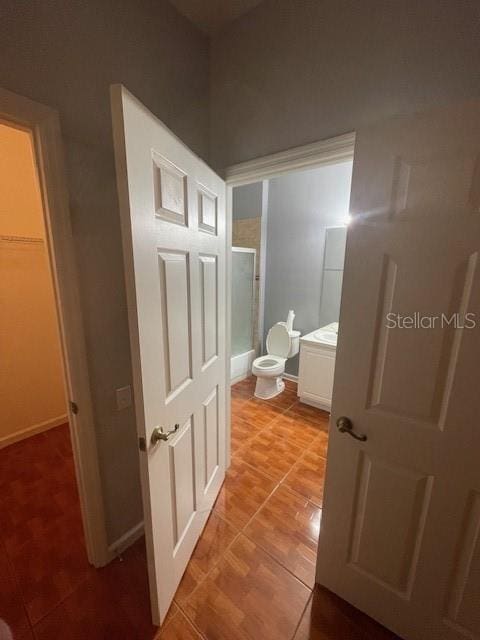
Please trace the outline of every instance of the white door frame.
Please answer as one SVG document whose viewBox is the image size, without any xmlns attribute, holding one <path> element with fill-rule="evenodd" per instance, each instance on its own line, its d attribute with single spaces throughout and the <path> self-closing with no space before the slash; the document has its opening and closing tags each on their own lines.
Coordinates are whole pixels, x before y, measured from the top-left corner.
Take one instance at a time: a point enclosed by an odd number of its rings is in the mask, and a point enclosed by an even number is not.
<svg viewBox="0 0 480 640">
<path fill-rule="evenodd" d="M 226 182 L 229 187 L 239 186 L 272 178 L 295 171 L 312 169 L 321 166 L 334 164 L 353 159 L 355 139 L 355 133 L 351 132 L 338 136 L 272 154 L 230 166 L 226 171 Z"/>
<path fill-rule="evenodd" d="M 0 88 L 0 122 L 28 131 L 32 136 L 46 232 L 46 246 L 53 282 L 62 352 L 69 423 L 88 559 L 96 568 L 104 565 L 114 556 L 108 551 L 103 501 L 86 354 L 86 347 L 79 294 L 64 165 L 62 140 L 58 114 L 55 110 Z M 79 413 L 73 413 L 75 404 Z"/>
</svg>

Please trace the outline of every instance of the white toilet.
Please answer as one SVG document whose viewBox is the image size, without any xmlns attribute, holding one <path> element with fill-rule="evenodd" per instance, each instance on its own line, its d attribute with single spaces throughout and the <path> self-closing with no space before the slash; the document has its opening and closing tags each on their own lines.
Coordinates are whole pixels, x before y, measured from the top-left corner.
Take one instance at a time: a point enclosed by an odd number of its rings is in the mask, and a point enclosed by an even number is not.
<svg viewBox="0 0 480 640">
<path fill-rule="evenodd" d="M 300 331 L 288 330 L 286 322 L 278 322 L 269 330 L 266 341 L 267 355 L 256 358 L 253 363 L 252 368 L 252 372 L 257 378 L 255 396 L 262 399 L 269 399 L 274 397 L 284 390 L 285 384 L 282 379 L 285 368 L 285 364 L 287 359 L 296 355 L 299 351 L 299 347 Z"/>
</svg>

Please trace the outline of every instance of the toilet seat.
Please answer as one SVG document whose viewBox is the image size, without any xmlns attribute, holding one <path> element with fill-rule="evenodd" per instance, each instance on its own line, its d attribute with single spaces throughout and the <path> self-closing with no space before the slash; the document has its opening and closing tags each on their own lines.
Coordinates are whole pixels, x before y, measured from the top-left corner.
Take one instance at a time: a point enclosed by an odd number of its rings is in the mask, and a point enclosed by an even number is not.
<svg viewBox="0 0 480 640">
<path fill-rule="evenodd" d="M 275 377 L 283 374 L 285 366 L 286 358 L 279 356 L 268 354 L 255 359 L 252 366 L 252 372 L 254 375 L 269 376 Z"/>
<path fill-rule="evenodd" d="M 284 390 L 285 384 L 282 379 L 285 369 L 287 359 L 298 353 L 300 332 L 287 329 L 286 323 L 282 322 L 278 322 L 269 330 L 266 341 L 267 355 L 261 356 L 255 359 L 252 366 L 252 372 L 257 378 L 255 390 L 255 397 L 263 399 L 270 399 L 276 396 Z"/>
</svg>

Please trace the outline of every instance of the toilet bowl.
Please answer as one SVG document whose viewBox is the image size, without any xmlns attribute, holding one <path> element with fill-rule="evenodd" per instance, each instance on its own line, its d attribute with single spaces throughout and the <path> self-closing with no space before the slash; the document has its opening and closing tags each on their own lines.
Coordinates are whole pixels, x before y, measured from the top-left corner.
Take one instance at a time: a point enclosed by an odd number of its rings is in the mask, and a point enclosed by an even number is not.
<svg viewBox="0 0 480 640">
<path fill-rule="evenodd" d="M 266 341 L 267 355 L 261 356 L 255 359 L 252 366 L 252 372 L 257 378 L 255 392 L 255 396 L 262 399 L 269 399 L 274 397 L 284 390 L 285 384 L 282 379 L 285 369 L 285 364 L 288 358 L 292 357 L 298 353 L 299 349 L 299 344 L 300 332 L 287 329 L 286 323 L 280 321 L 269 330 Z"/>
</svg>

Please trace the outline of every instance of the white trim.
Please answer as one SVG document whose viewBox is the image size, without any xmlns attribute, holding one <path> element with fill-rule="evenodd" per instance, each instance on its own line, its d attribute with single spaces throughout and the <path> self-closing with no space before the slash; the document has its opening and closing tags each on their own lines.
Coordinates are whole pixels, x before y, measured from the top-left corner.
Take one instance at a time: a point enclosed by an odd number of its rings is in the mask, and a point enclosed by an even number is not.
<svg viewBox="0 0 480 640">
<path fill-rule="evenodd" d="M 46 243 L 54 288 L 61 341 L 68 405 L 73 401 L 80 408 L 75 416 L 70 410 L 68 418 L 72 443 L 88 559 L 96 567 L 102 566 L 109 560 L 100 475 L 86 354 L 86 346 L 82 318 L 68 200 L 59 117 L 55 110 L 0 88 L 0 119 L 7 124 L 31 131 L 33 141 L 42 200 L 46 233 Z"/>
<path fill-rule="evenodd" d="M 108 551 L 112 559 L 120 554 L 134 543 L 144 535 L 144 522 L 143 520 L 130 529 L 113 543 L 108 546 Z"/>
<path fill-rule="evenodd" d="M 287 373 L 284 373 L 282 377 L 293 382 L 296 382 L 298 385 L 298 376 L 296 375 L 291 374 Z"/>
<path fill-rule="evenodd" d="M 226 184 L 225 231 L 225 279 L 226 294 L 225 297 L 225 338 L 226 342 L 225 355 L 225 380 L 226 384 L 225 415 L 226 422 L 225 427 L 225 468 L 228 469 L 231 463 L 231 394 L 229 390 L 228 382 L 231 378 L 231 331 L 232 317 L 231 313 L 232 265 L 232 223 L 233 201 L 233 189 Z"/>
<path fill-rule="evenodd" d="M 264 355 L 264 335 L 265 299 L 267 242 L 268 207 L 269 189 L 269 180 L 262 180 L 262 202 L 261 221 L 260 244 L 259 290 L 258 311 L 258 333 L 256 349 L 259 355 Z"/>
<path fill-rule="evenodd" d="M 62 425 L 68 421 L 68 416 L 65 414 L 33 425 L 26 428 L 22 429 L 0 438 L 0 449 L 19 441 L 23 440 L 34 435 Z"/>
<path fill-rule="evenodd" d="M 352 132 L 328 139 L 294 148 L 231 166 L 226 170 L 226 180 L 229 185 L 236 186 L 270 178 L 290 172 L 302 169 L 307 169 L 329 164 L 334 164 L 353 159 L 355 137 L 356 133 Z"/>
<path fill-rule="evenodd" d="M 302 403 L 322 410 L 330 413 L 331 409 L 331 403 L 328 399 L 322 400 L 318 400 L 313 394 L 310 398 L 310 394 L 303 392 L 299 397 L 300 403 Z"/>
<path fill-rule="evenodd" d="M 232 246 L 231 249 L 234 253 L 235 252 L 254 253 L 256 256 L 256 249 L 254 248 L 244 247 Z"/>
</svg>

